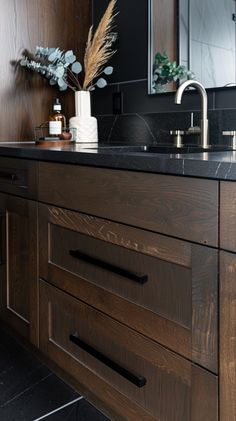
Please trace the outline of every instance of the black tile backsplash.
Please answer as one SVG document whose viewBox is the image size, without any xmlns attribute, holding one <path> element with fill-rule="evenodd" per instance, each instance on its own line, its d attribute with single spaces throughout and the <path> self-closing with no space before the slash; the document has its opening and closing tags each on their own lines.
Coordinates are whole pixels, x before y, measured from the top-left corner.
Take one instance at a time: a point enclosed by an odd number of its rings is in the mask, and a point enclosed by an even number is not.
<svg viewBox="0 0 236 421">
<path fill-rule="evenodd" d="M 98 116 L 99 138 L 99 143 L 139 144 L 151 144 L 172 142 L 173 138 L 169 133 L 170 130 L 186 130 L 190 125 L 190 111 L 188 112 L 165 113 L 129 114 L 125 114 L 117 116 Z M 229 110 L 209 110 L 209 122 L 210 144 L 227 144 L 228 139 L 222 136 L 222 130 L 236 130 L 236 108 Z M 194 112 L 194 125 L 200 126 L 201 112 Z M 197 137 L 191 135 L 184 138 L 186 143 L 196 143 Z"/>
</svg>

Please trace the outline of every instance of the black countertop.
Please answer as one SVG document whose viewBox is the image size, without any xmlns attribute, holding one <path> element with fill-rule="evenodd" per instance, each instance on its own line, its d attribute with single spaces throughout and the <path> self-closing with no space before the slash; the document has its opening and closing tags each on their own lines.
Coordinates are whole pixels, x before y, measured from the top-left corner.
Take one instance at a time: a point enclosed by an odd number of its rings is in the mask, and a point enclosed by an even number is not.
<svg viewBox="0 0 236 421">
<path fill-rule="evenodd" d="M 0 156 L 30 159 L 43 161 L 58 162 L 66 164 L 73 164 L 112 168 L 159 173 L 189 176 L 225 180 L 236 180 L 236 151 L 225 151 L 193 153 L 180 154 L 139 152 L 140 147 L 109 146 L 90 149 L 74 144 L 69 146 L 45 148 L 41 146 L 37 146 L 32 142 L 0 142 Z"/>
</svg>

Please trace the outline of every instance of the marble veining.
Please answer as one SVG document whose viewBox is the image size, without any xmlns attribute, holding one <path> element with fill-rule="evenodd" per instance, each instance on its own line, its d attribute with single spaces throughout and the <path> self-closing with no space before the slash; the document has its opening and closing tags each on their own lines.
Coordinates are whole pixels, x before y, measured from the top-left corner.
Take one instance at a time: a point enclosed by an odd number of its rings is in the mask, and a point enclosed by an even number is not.
<svg viewBox="0 0 236 421">
<path fill-rule="evenodd" d="M 24 145 L 24 143 L 19 143 L 19 145 L 8 145 L 0 146 L 0 156 L 18 157 L 46 161 L 111 168 L 123 169 L 148 172 L 179 175 L 236 181 L 236 151 L 216 152 L 210 152 L 178 154 L 137 152 L 132 152 L 132 147 L 125 148 L 124 146 L 116 147 L 113 145 L 102 147 L 95 149 L 84 149 L 78 148 L 78 145 L 73 145 L 48 149 L 38 147 L 31 145 Z"/>
</svg>

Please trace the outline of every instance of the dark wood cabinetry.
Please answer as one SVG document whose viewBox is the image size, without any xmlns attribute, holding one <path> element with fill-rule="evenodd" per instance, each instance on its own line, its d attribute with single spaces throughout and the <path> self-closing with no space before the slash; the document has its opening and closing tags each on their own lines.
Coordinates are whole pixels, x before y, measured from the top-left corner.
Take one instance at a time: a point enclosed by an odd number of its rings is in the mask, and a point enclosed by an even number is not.
<svg viewBox="0 0 236 421">
<path fill-rule="evenodd" d="M 217 278 L 218 264 L 217 251 L 209 248 L 166 237 L 96 217 L 51 206 L 39 205 L 40 243 L 40 276 L 56 286 L 77 297 L 135 329 L 170 349 L 217 373 L 218 369 L 218 318 L 217 314 L 218 298 L 218 282 Z"/>
<path fill-rule="evenodd" d="M 39 199 L 44 202 L 75 210 L 138 227 L 168 235 L 216 247 L 218 243 L 218 183 L 213 180 L 207 180 L 137 172 L 88 167 L 62 164 L 54 165 L 44 162 L 40 164 L 39 179 Z"/>
<path fill-rule="evenodd" d="M 217 377 L 195 366 L 189 361 L 173 353 L 151 340 L 122 324 L 98 311 L 92 307 L 41 281 L 40 291 L 41 303 L 40 311 L 41 317 L 41 349 L 54 361 L 58 363 L 72 375 L 76 374 L 77 378 L 93 391 L 93 379 L 94 375 L 98 376 L 96 382 L 100 387 L 96 388 L 95 393 L 117 411 L 121 400 L 123 411 L 120 415 L 125 415 L 128 419 L 137 420 L 150 419 L 184 421 L 202 419 L 191 415 L 191 401 L 200 389 L 202 381 L 211 383 L 214 391 L 208 412 L 208 420 L 215 420 L 217 415 Z M 109 403 L 109 386 L 111 387 L 113 398 Z M 201 406 L 197 412 L 202 413 Z M 44 323 L 46 318 L 49 323 Z"/>
<path fill-rule="evenodd" d="M 35 344 L 38 345 L 38 325 L 37 321 L 38 309 L 38 290 L 37 267 L 37 204 L 30 200 L 16 197 L 0 193 L 0 200 L 1 224 L 1 283 L 0 287 L 1 303 L 0 314 L 2 319 L 21 334 Z"/>
<path fill-rule="evenodd" d="M 218 334 L 218 182 L 161 175 L 58 164 L 54 165 L 42 162 L 39 166 L 39 201 L 39 226 L 40 319 L 40 345 L 43 352 L 79 381 L 79 389 L 94 402 L 99 401 L 101 406 L 113 419 L 183 421 L 216 421 L 218 417 Z M 122 373 L 130 373 L 145 379 L 145 385 L 138 387 L 105 364 L 107 360 L 122 368 Z"/>
<path fill-rule="evenodd" d="M 1 234 L 0 255 L 1 264 L 0 267 L 1 278 L 0 285 L 0 315 L 2 320 L 23 336 L 36 345 L 38 344 L 38 288 L 37 249 L 37 202 L 32 200 L 37 194 L 37 164 L 33 162 L 22 160 L 5 158 L 1 157 L 0 162 L 0 191 L 9 193 L 0 193 L 0 230 Z"/>
<path fill-rule="evenodd" d="M 230 421 L 236 419 L 234 396 L 236 392 L 235 348 L 234 344 L 236 324 L 235 300 L 236 252 L 235 236 L 236 232 L 236 192 L 235 183 L 80 166 L 1 158 L 0 185 L 0 227 L 1 233 L 0 256 L 0 299 L 1 319 L 32 342 L 38 345 L 38 313 L 39 317 L 39 345 L 41 352 L 72 377 L 80 392 L 113 419 L 173 421 Z"/>
</svg>

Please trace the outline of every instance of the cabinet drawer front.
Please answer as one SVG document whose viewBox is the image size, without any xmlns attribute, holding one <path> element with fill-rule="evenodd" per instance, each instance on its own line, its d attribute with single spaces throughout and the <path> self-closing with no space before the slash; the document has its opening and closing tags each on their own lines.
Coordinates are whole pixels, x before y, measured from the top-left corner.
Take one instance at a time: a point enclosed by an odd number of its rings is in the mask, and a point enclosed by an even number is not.
<svg viewBox="0 0 236 421">
<path fill-rule="evenodd" d="M 91 307 L 42 281 L 40 281 L 40 323 L 41 329 L 40 342 L 41 350 L 51 359 L 79 382 L 83 389 L 87 390 L 90 397 L 91 392 L 108 406 L 113 406 L 120 415 L 114 419 L 183 421 L 199 421 L 205 419 L 209 421 L 214 421 L 218 420 L 217 409 L 217 399 L 218 377 L 194 365 L 134 331 Z"/>
<path fill-rule="evenodd" d="M 15 194 L 23 197 L 36 198 L 37 196 L 37 170 L 38 164 L 33 161 L 30 161 L 13 158 L 8 158 L 0 157 L 0 191 Z"/>
<path fill-rule="evenodd" d="M 116 170 L 88 167 L 80 167 L 75 165 L 49 164 L 41 162 L 39 169 L 39 195 L 41 201 L 110 219 L 173 236 L 209 245 L 216 246 L 218 241 L 217 227 L 218 214 L 218 183 L 211 180 L 205 180 L 183 177 Z"/>
<path fill-rule="evenodd" d="M 51 349 L 55 349 L 56 358 L 55 362 L 63 362 L 63 353 L 69 355 L 74 365 L 81 364 L 85 366 L 106 382 L 113 388 L 161 420 L 186 421 L 190 419 L 190 398 L 191 364 L 140 335 L 83 303 L 56 289 L 41 282 L 41 349 L 51 357 Z"/>
<path fill-rule="evenodd" d="M 105 289 L 122 297 L 136 304 L 188 328 L 191 328 L 191 269 L 171 263 L 118 246 L 52 224 L 50 227 L 50 249 L 49 253 L 50 259 L 50 264 L 55 265 Z"/>
<path fill-rule="evenodd" d="M 109 221 L 57 208 L 41 205 L 39 209 L 40 231 L 40 276 L 56 286 L 137 330 L 172 350 L 217 373 L 217 328 L 217 252 L 209 248 L 191 244 Z M 209 305 L 212 310 L 209 315 Z"/>
</svg>

